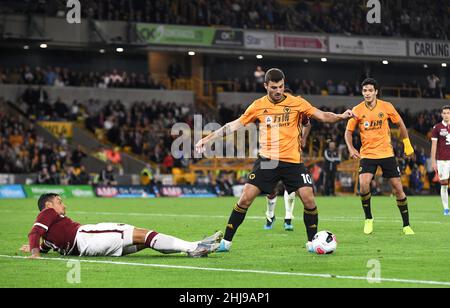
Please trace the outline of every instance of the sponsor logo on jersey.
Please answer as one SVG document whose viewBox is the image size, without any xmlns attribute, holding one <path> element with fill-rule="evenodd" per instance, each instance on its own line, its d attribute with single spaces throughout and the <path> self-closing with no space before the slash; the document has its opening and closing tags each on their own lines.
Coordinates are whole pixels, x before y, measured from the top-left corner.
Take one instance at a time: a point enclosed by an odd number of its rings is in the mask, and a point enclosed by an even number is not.
<svg viewBox="0 0 450 308">
<path fill-rule="evenodd" d="M 383 120 L 379 120 L 377 121 L 367 121 L 363 124 L 366 131 L 374 130 L 378 130 L 382 128 L 383 122 Z"/>
</svg>

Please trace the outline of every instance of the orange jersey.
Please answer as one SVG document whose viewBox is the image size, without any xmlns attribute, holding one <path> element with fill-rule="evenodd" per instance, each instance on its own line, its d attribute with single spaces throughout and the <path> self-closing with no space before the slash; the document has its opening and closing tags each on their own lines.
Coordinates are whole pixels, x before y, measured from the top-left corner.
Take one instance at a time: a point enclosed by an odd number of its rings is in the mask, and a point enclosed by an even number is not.
<svg viewBox="0 0 450 308">
<path fill-rule="evenodd" d="M 360 153 L 363 159 L 382 159 L 392 157 L 394 156 L 394 152 L 391 139 L 391 133 L 388 120 L 391 120 L 393 124 L 398 124 L 402 119 L 392 104 L 378 99 L 376 105 L 373 109 L 369 109 L 364 102 L 354 108 L 353 111 L 355 118 L 349 120 L 346 130 L 354 132 L 358 126 L 360 131 L 362 146 Z"/>
<path fill-rule="evenodd" d="M 318 110 L 302 98 L 293 96 L 285 93 L 286 99 L 278 104 L 272 103 L 267 96 L 257 100 L 246 110 L 245 114 L 241 116 L 240 121 L 245 126 L 251 123 L 259 122 L 260 133 L 259 138 L 260 149 L 259 153 L 262 157 L 274 160 L 298 164 L 302 162 L 300 151 L 300 145 L 299 141 L 301 133 L 302 121 L 303 115 L 310 117 Z"/>
</svg>

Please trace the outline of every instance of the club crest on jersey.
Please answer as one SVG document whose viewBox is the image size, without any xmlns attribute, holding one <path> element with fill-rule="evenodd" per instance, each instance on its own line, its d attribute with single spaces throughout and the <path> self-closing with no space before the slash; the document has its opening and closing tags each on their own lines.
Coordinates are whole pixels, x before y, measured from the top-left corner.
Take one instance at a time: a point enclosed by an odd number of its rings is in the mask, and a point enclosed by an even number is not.
<svg viewBox="0 0 450 308">
<path fill-rule="evenodd" d="M 284 110 L 285 113 L 290 113 L 291 112 L 291 108 L 289 107 L 285 107 Z"/>
<path fill-rule="evenodd" d="M 379 113 L 378 117 L 382 119 L 383 117 L 384 119 L 384 113 Z"/>
</svg>

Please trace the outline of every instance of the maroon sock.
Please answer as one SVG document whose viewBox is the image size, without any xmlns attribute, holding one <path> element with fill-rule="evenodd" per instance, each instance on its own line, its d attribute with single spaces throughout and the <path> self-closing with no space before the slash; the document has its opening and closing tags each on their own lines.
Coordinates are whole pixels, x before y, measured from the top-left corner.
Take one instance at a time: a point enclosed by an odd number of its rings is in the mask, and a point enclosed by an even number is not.
<svg viewBox="0 0 450 308">
<path fill-rule="evenodd" d="M 145 242 L 145 247 L 149 248 L 153 248 L 151 246 L 151 244 L 153 240 L 159 233 L 152 231 L 153 232 L 149 232 L 146 237 Z"/>
</svg>

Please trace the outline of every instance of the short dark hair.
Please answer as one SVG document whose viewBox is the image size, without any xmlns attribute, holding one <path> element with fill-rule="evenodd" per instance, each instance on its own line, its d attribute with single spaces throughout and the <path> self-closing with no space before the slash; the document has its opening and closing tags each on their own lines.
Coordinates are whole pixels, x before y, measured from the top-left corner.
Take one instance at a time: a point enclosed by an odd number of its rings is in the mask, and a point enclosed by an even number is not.
<svg viewBox="0 0 450 308">
<path fill-rule="evenodd" d="M 442 107 L 442 112 L 444 112 L 444 110 L 450 110 L 450 105 L 447 105 Z"/>
<path fill-rule="evenodd" d="M 285 75 L 284 74 L 281 70 L 276 68 L 272 68 L 266 73 L 265 78 L 265 83 L 268 84 L 270 83 L 268 82 L 278 82 L 285 79 Z"/>
<path fill-rule="evenodd" d="M 375 90 L 379 90 L 379 86 L 377 81 L 375 79 L 371 78 L 366 78 L 362 83 L 361 88 L 363 88 L 365 86 L 369 85 L 373 85 L 375 89 Z"/>
<path fill-rule="evenodd" d="M 55 198 L 58 197 L 59 197 L 59 195 L 54 193 L 47 193 L 49 194 L 45 194 L 41 195 L 38 201 L 38 207 L 41 213 L 45 208 L 46 202 L 50 201 Z"/>
</svg>

